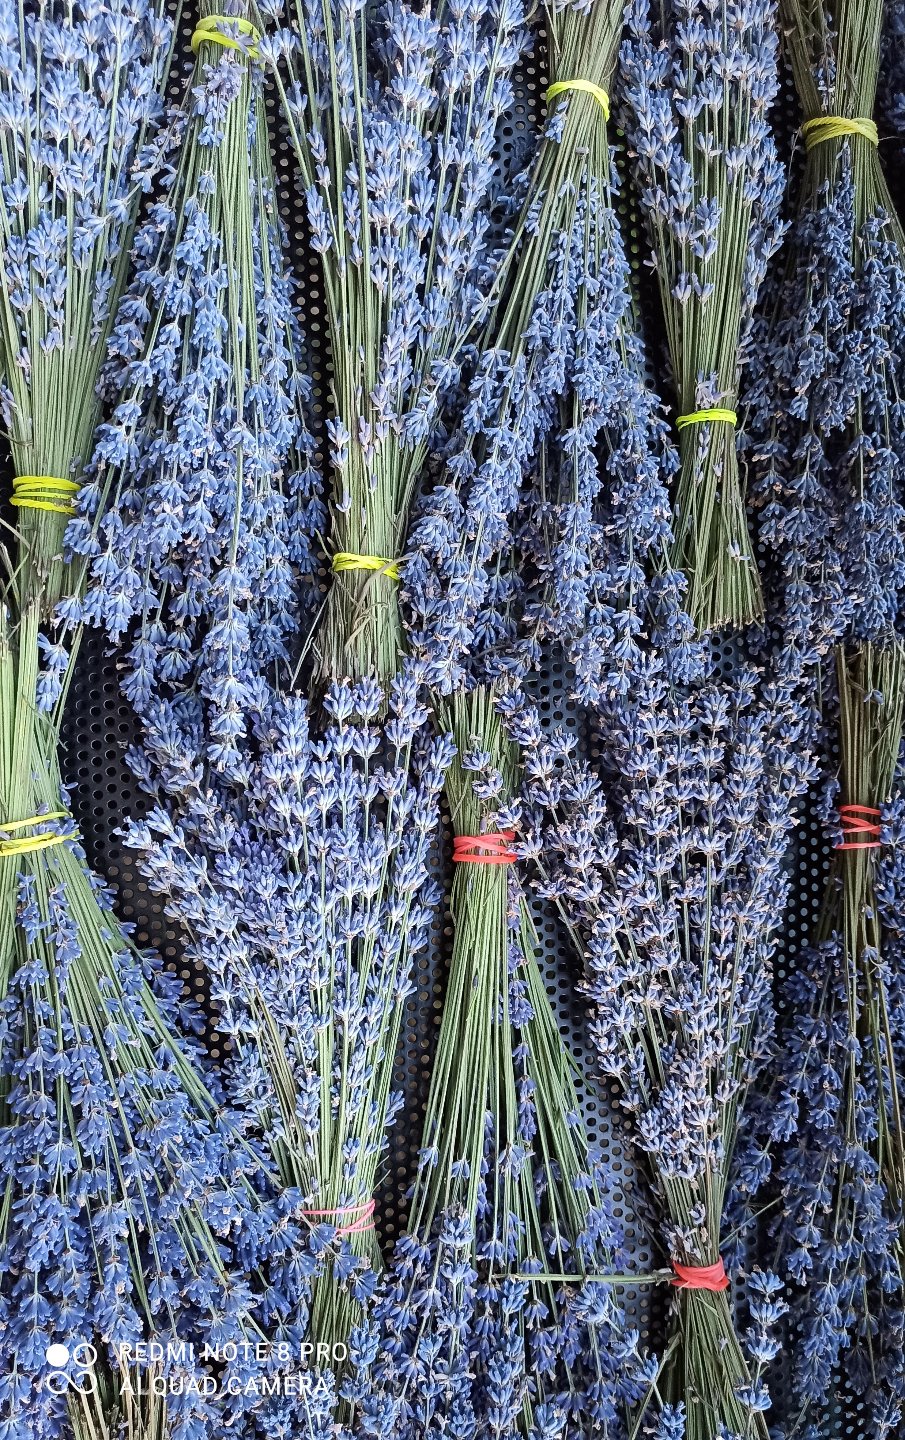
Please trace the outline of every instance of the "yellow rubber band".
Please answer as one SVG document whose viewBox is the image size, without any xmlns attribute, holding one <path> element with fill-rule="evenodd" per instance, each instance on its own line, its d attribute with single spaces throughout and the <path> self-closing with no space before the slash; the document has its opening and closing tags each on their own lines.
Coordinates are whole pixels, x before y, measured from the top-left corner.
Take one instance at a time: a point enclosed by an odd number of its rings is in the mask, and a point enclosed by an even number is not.
<svg viewBox="0 0 905 1440">
<path fill-rule="evenodd" d="M 338 552 L 333 555 L 331 562 L 331 568 L 336 573 L 354 570 L 363 570 L 383 573 L 389 580 L 400 581 L 400 571 L 398 562 L 379 556 L 354 554 L 347 552 Z"/>
<path fill-rule="evenodd" d="M 253 58 L 258 58 L 257 45 L 261 38 L 261 33 L 250 21 L 242 17 L 215 15 L 200 19 L 191 38 L 191 51 L 196 54 L 202 42 L 208 42 L 234 49 Z M 244 45 L 238 40 L 219 29 L 220 25 L 235 26 L 242 34 L 250 36 L 252 40 L 251 46 Z"/>
<path fill-rule="evenodd" d="M 28 853 L 40 851 L 59 845 L 76 838 L 76 832 L 72 832 L 62 835 L 46 835 L 21 838 L 0 843 L 0 857 L 9 856 L 16 856 Z"/>
<path fill-rule="evenodd" d="M 52 476 L 35 476 L 28 475 L 14 477 L 11 502 L 14 506 L 54 512 L 70 516 L 77 512 L 73 501 L 65 497 L 75 496 L 80 487 L 77 482 Z"/>
<path fill-rule="evenodd" d="M 811 119 L 801 127 L 807 151 L 832 139 L 853 135 L 859 135 L 875 146 L 879 144 L 877 127 L 873 120 L 866 118 L 852 118 L 830 116 Z"/>
<path fill-rule="evenodd" d="M 66 817 L 67 812 L 57 811 L 31 817 L 17 821 L 11 821 L 0 823 L 0 831 L 5 832 L 33 826 L 46 822 Z"/>
<path fill-rule="evenodd" d="M 677 417 L 676 423 L 677 429 L 681 430 L 688 426 L 701 423 L 724 423 L 735 425 L 737 421 L 736 412 L 730 409 L 719 407 L 708 408 Z"/>
<path fill-rule="evenodd" d="M 50 848 L 76 838 L 76 831 L 65 834 L 45 834 L 15 837 L 11 839 L 0 839 L 0 857 L 20 855 Z M 57 811 L 30 817 L 17 821 L 0 823 L 0 831 L 10 831 L 43 824 L 49 821 L 66 818 L 66 812 Z"/>
<path fill-rule="evenodd" d="M 597 101 L 603 111 L 605 120 L 609 121 L 610 116 L 609 97 L 606 91 L 589 81 L 581 78 L 555 82 L 546 90 L 546 100 L 548 104 L 558 95 L 573 91 L 589 94 Z"/>
</svg>

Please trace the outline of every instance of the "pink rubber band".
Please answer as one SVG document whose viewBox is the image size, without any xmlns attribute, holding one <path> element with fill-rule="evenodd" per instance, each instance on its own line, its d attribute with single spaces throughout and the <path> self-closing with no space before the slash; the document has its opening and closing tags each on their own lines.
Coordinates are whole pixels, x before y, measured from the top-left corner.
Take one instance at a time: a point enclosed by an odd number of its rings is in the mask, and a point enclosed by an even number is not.
<svg viewBox="0 0 905 1440">
<path fill-rule="evenodd" d="M 338 1237 L 365 1232 L 374 1228 L 373 1216 L 375 1209 L 375 1201 L 372 1197 L 369 1201 L 355 1205 L 330 1209 L 302 1209 L 301 1214 L 311 1219 L 325 1220 L 346 1215 L 354 1216 L 354 1219 L 336 1226 L 336 1233 Z"/>
<path fill-rule="evenodd" d="M 674 1287 L 680 1289 L 694 1289 L 712 1292 L 722 1292 L 730 1286 L 722 1258 L 712 1265 L 700 1267 L 682 1265 L 675 1261 L 672 1262 L 674 1277 L 671 1282 Z"/>
<path fill-rule="evenodd" d="M 467 862 L 480 864 L 499 865 L 512 863 L 518 858 L 511 848 L 511 843 L 515 838 L 515 832 L 511 830 L 501 832 L 489 833 L 477 836 L 456 836 L 453 841 L 453 862 Z"/>
<path fill-rule="evenodd" d="M 859 850 L 881 847 L 881 827 L 879 823 L 881 812 L 878 808 L 855 804 L 848 804 L 839 807 L 838 815 L 843 831 L 844 837 L 856 836 L 869 837 L 856 840 L 845 838 L 833 848 L 839 850 Z"/>
</svg>

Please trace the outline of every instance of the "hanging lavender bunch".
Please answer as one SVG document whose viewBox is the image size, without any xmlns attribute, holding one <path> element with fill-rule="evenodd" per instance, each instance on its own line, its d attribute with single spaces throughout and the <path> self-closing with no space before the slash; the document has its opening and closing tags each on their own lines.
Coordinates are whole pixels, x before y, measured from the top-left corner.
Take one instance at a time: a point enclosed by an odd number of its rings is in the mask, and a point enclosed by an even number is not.
<svg viewBox="0 0 905 1440">
<path fill-rule="evenodd" d="M 777 554 L 785 628 L 803 648 L 812 647 L 811 664 L 850 630 L 854 639 L 883 644 L 896 627 L 905 555 L 905 519 L 895 473 L 905 454 L 899 353 L 905 326 L 905 238 L 893 210 L 878 157 L 872 113 L 876 88 L 882 8 L 878 3 L 846 10 L 844 25 L 832 7 L 790 3 L 786 14 L 791 59 L 804 114 L 805 164 L 799 208 L 791 236 L 789 267 L 776 304 L 761 322 L 758 345 L 753 347 L 749 449 L 757 499 L 763 507 L 762 536 Z"/>
<path fill-rule="evenodd" d="M 789 4 L 789 50 L 803 111 L 807 154 L 789 267 L 773 326 L 765 321 L 751 429 L 752 466 L 764 511 L 763 533 L 776 549 L 783 622 L 817 685 L 826 654 L 838 642 L 834 677 L 823 688 L 824 721 L 839 747 L 840 781 L 828 787 L 822 815 L 841 852 L 833 865 L 817 934 L 796 964 L 782 998 L 784 1015 L 773 1085 L 766 1087 L 737 1180 L 738 1200 L 749 1216 L 770 1178 L 781 1187 L 783 1214 L 776 1227 L 779 1267 L 791 1281 L 793 1333 L 803 1335 L 802 1359 L 793 1370 L 792 1433 L 823 1429 L 828 1381 L 840 1366 L 866 1401 L 876 1434 L 896 1434 L 901 1408 L 903 1177 L 900 1134 L 901 1084 L 890 1019 L 897 1005 L 896 944 L 886 950 L 877 897 L 882 809 L 889 799 L 902 735 L 902 601 L 905 578 L 905 518 L 899 474 L 905 454 L 902 405 L 903 239 L 880 167 L 873 119 L 883 7 L 840 8 Z M 805 1149 L 819 1135 L 820 1163 L 810 1162 Z"/>
<path fill-rule="evenodd" d="M 657 1375 L 656 1361 L 643 1361 L 612 1290 L 621 1253 L 610 1197 L 612 1180 L 587 1137 L 576 1091 L 573 1063 L 564 1046 L 538 964 L 536 935 L 515 872 L 515 749 L 504 737 L 491 688 L 479 687 L 438 709 L 441 723 L 450 725 L 458 752 L 445 782 L 456 836 L 452 898 L 454 937 L 450 972 L 406 1237 L 398 1243 L 393 1269 L 377 1313 L 382 1325 L 381 1380 L 395 1378 L 405 1404 L 403 1434 L 415 1437 L 463 1412 L 470 1433 L 494 1424 L 498 1433 L 572 1437 L 623 1434 L 626 1415 Z M 437 1303 L 448 1285 L 450 1304 Z"/>
<path fill-rule="evenodd" d="M 259 702 L 260 678 L 289 657 L 290 640 L 316 595 L 313 534 L 324 521 L 312 438 L 305 423 L 311 385 L 301 367 L 291 282 L 281 255 L 283 241 L 252 22 L 245 11 L 210 31 L 210 6 L 203 5 L 194 43 L 199 55 L 178 166 L 135 239 L 135 272 L 111 338 L 103 390 L 113 405 L 113 417 L 100 428 L 90 475 L 79 496 L 80 515 L 67 532 L 71 552 L 83 556 L 88 579 L 84 597 L 60 607 L 66 621 L 99 624 L 116 645 L 128 638 L 124 690 L 136 713 L 145 718 L 154 702 L 191 692 L 206 709 L 207 743 L 202 757 L 225 777 L 241 779 L 240 741 Z"/>
<path fill-rule="evenodd" d="M 308 1319 L 301 1329 L 333 1353 L 373 1293 L 379 1259 L 374 1230 L 374 1193 L 386 1135 L 402 1101 L 391 1085 L 400 1019 L 411 986 L 412 962 L 425 943 L 439 897 L 427 870 L 451 742 L 429 737 L 417 670 L 408 666 L 385 698 L 376 682 L 331 687 L 325 698 L 322 724 L 299 697 L 274 695 L 245 746 L 245 782 L 239 795 L 204 780 L 199 768 L 182 758 L 197 753 L 200 741 L 173 719 L 154 731 L 141 764 L 147 787 L 161 802 L 127 833 L 154 893 L 164 896 L 166 913 L 188 928 L 188 956 L 204 964 L 218 1011 L 218 1028 L 232 1048 L 226 1079 L 235 1107 L 268 1142 L 313 1254 L 323 1257 Z"/>
<path fill-rule="evenodd" d="M 783 174 L 766 118 L 778 85 L 776 20 L 770 0 L 753 5 L 677 0 L 657 15 L 644 0 L 629 7 L 629 34 L 621 54 L 624 97 L 621 113 L 636 168 L 652 244 L 651 264 L 658 277 L 676 389 L 681 466 L 675 501 L 673 561 L 689 579 L 688 608 L 700 631 L 747 623 L 762 613 L 760 586 L 745 514 L 745 499 L 736 456 L 736 411 L 744 399 L 739 384 L 748 327 L 768 261 L 780 241 Z"/>
<path fill-rule="evenodd" d="M 901 1006 L 900 921 L 889 907 L 901 864 L 897 852 L 886 861 L 881 845 L 898 838 L 894 820 L 889 832 L 881 807 L 890 795 L 902 733 L 905 668 L 903 648 L 879 652 L 869 647 L 854 655 L 840 649 L 836 665 L 840 713 L 840 782 L 825 799 L 824 818 L 836 833 L 837 850 L 814 942 L 797 958 L 784 992 L 786 1015 L 776 1077 L 739 1174 L 738 1189 L 752 1199 L 772 1174 L 781 1202 L 779 1218 L 771 1223 L 781 1266 L 792 1286 L 793 1397 L 785 1434 L 825 1434 L 827 1403 L 841 1368 L 849 1385 L 865 1399 L 871 1434 L 888 1438 L 899 1432 L 902 1414 L 905 1343 L 902 1196 L 903 1159 Z M 892 949 L 885 944 L 886 918 L 891 920 Z"/>
<path fill-rule="evenodd" d="M 62 538 L 90 455 L 97 414 L 96 382 L 123 285 L 138 201 L 162 154 L 148 147 L 158 125 L 173 26 L 151 5 L 87 3 L 58 18 L 7 4 L 0 8 L 2 164 L 0 255 L 3 276 L 0 363 L 13 458 L 18 554 L 2 552 L 6 576 L 0 613 L 0 1068 L 3 1204 L 0 1225 L 0 1332 L 3 1338 L 0 1414 L 5 1435 L 26 1439 L 107 1434 L 194 1436 L 213 1411 L 191 1361 L 170 1367 L 197 1384 L 172 1404 L 147 1396 L 148 1364 L 122 1358 L 121 1346 L 195 1332 L 231 1339 L 242 1333 L 255 1302 L 235 1273 L 234 1246 L 265 1256 L 269 1238 L 257 1241 L 248 1171 L 258 1168 L 253 1154 L 229 1154 L 228 1125 L 193 1038 L 198 1021 L 166 977 L 131 945 L 112 913 L 110 897 L 88 869 L 62 786 L 57 748 L 69 658 L 54 636 L 54 603 L 78 582 L 62 561 Z M 66 1394 L 49 1388 L 54 1346 L 76 1338 L 93 1349 Z"/>
<path fill-rule="evenodd" d="M 661 496 L 673 462 L 656 400 L 645 387 L 617 209 L 618 197 L 607 134 L 610 86 L 621 25 L 620 6 L 603 3 L 587 7 L 547 6 L 552 84 L 547 92 L 551 112 L 511 251 L 511 283 L 493 307 L 482 335 L 462 418 L 444 447 L 438 481 L 419 503 L 403 579 L 413 648 L 430 662 L 442 691 L 455 690 L 462 675 L 462 655 L 492 647 L 485 628 L 501 574 L 506 580 L 505 614 L 528 606 L 519 664 L 532 664 L 543 640 L 582 647 L 592 674 L 599 660 L 583 637 L 590 614 L 602 648 L 605 624 L 594 579 L 601 542 L 598 509 L 609 487 L 626 492 L 639 474 L 637 521 L 647 535 L 664 537 L 668 518 Z M 524 575 L 508 561 L 516 535 L 520 552 L 537 574 Z"/>
<path fill-rule="evenodd" d="M 556 900 L 587 958 L 595 1044 L 602 1074 L 618 1086 L 638 1152 L 644 1158 L 660 1220 L 660 1240 L 673 1268 L 672 1358 L 662 1395 L 684 1409 L 687 1436 L 767 1435 L 763 1413 L 771 1403 L 761 1375 L 776 1341 L 737 1336 L 726 1292 L 724 1208 L 738 1127 L 749 1090 L 770 1052 L 773 1021 L 770 968 L 789 888 L 783 861 L 796 818 L 793 806 L 813 778 L 806 741 L 808 716 L 796 688 L 742 666 L 731 682 L 713 681 L 703 663 L 680 684 L 669 680 L 667 652 L 643 646 L 611 697 L 602 699 L 602 755 L 593 767 L 578 763 L 567 740 L 549 742 L 518 696 L 509 723 L 525 757 L 525 851 L 535 856 L 544 879 L 541 892 Z M 752 1296 L 765 1327 L 774 1327 L 782 1312 L 772 1279 Z"/>
<path fill-rule="evenodd" d="M 444 407 L 459 383 L 464 347 L 485 312 L 496 274 L 490 219 L 494 190 L 496 137 L 513 104 L 510 75 L 527 42 L 519 0 L 445 7 L 442 23 L 402 2 L 387 6 L 366 25 L 363 6 L 298 0 L 293 9 L 294 29 L 270 37 L 261 51 L 272 61 L 306 195 L 314 248 L 321 259 L 331 348 L 334 414 L 329 423 L 334 478 L 330 520 L 333 580 L 315 643 L 319 680 L 372 675 L 386 685 L 396 673 L 403 645 L 397 592 L 410 506 Z"/>
</svg>

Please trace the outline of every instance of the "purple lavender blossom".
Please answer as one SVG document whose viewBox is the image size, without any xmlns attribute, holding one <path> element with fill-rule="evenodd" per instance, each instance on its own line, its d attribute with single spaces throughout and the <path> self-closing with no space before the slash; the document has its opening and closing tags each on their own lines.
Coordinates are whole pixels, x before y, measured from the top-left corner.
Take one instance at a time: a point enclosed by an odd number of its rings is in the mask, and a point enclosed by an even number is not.
<svg viewBox="0 0 905 1440">
<path fill-rule="evenodd" d="M 309 1236 L 310 1257 L 300 1254 L 296 1286 L 314 1282 L 310 1310 L 294 1321 L 299 1333 L 326 1344 L 342 1344 L 371 1301 L 379 1259 L 371 1211 L 387 1131 L 402 1102 L 390 1084 L 403 1010 L 411 989 L 413 961 L 426 940 L 438 896 L 428 868 L 450 741 L 430 738 L 417 667 L 408 667 L 385 698 L 374 681 L 330 687 L 321 719 L 297 696 L 273 692 L 242 747 L 244 784 L 228 783 L 195 763 L 206 723 L 201 702 L 155 708 L 136 767 L 158 805 L 126 834 L 153 889 L 190 934 L 187 956 L 202 963 L 210 978 L 219 1031 L 232 1048 L 224 1080 L 233 1106 L 253 1135 L 270 1148 L 291 1213 Z"/>
<path fill-rule="evenodd" d="M 741 665 L 731 682 L 710 679 L 704 655 L 680 683 L 669 678 L 669 655 L 639 644 L 623 683 L 601 702 L 601 755 L 593 766 L 579 762 L 567 737 L 548 739 L 520 694 L 511 696 L 509 726 L 524 756 L 524 849 L 540 868 L 542 893 L 557 903 L 586 955 L 594 1042 L 602 1075 L 617 1086 L 657 1204 L 659 1240 L 669 1260 L 699 1267 L 717 1264 L 726 1247 L 724 1211 L 738 1125 L 750 1089 L 770 1055 L 774 1024 L 770 973 L 790 883 L 783 863 L 796 821 L 795 805 L 812 780 L 811 717 L 799 684 Z M 679 1290 L 673 1306 L 678 1346 L 667 1393 L 685 1402 L 693 1434 L 766 1433 L 762 1414 L 768 1402 L 755 1352 L 745 1355 L 724 1296 Z"/>
<path fill-rule="evenodd" d="M 780 209 L 785 181 L 766 116 L 778 89 L 778 41 L 773 4 L 766 0 L 743 4 L 677 0 L 660 8 L 635 0 L 628 8 L 628 35 L 621 52 L 622 114 L 651 238 L 651 266 L 658 278 L 676 390 L 681 466 L 675 502 L 673 562 L 689 575 L 688 609 L 700 630 L 749 622 L 761 612 L 759 579 L 749 536 L 736 454 L 734 415 L 745 403 L 739 380 L 750 319 L 769 259 L 781 237 Z"/>
<path fill-rule="evenodd" d="M 284 235 L 277 211 L 260 72 L 242 52 L 202 43 L 182 140 L 181 158 L 164 197 L 153 206 L 135 241 L 136 271 L 113 332 L 104 386 L 114 414 L 100 429 L 89 483 L 82 488 L 79 517 L 67 531 L 72 553 L 85 557 L 88 579 L 84 600 L 65 605 L 65 620 L 100 624 L 114 642 L 128 641 L 125 694 L 141 716 L 159 695 L 197 686 L 208 706 L 205 758 L 225 775 L 235 774 L 248 715 L 260 705 L 260 680 L 287 659 L 316 592 L 313 536 L 323 519 L 313 441 L 305 422 L 311 387 L 301 365 L 291 277 L 280 254 Z"/>
<path fill-rule="evenodd" d="M 296 0 L 293 29 L 267 39 L 263 51 L 273 64 L 306 195 L 314 248 L 321 258 L 334 373 L 330 432 L 333 473 L 330 534 L 335 573 L 315 647 L 320 681 L 371 675 L 386 683 L 395 675 L 403 647 L 396 572 L 404 552 L 411 506 L 427 455 L 460 382 L 465 346 L 479 328 L 493 294 L 498 258 L 490 220 L 499 187 L 494 150 L 500 128 L 513 106 L 511 73 L 527 42 L 520 0 L 456 0 L 444 7 L 442 21 L 395 0 L 364 26 L 364 5 L 322 0 Z M 361 556 L 386 563 L 370 571 L 354 563 Z M 267 12 L 279 15 L 284 7 L 275 0 Z"/>
</svg>

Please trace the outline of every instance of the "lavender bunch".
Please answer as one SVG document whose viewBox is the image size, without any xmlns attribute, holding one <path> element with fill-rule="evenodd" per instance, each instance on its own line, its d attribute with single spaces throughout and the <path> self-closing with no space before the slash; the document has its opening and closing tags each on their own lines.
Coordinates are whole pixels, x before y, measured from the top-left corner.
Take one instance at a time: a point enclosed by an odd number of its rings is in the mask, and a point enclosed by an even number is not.
<svg viewBox="0 0 905 1440">
<path fill-rule="evenodd" d="M 824 816 L 837 836 L 837 850 L 816 935 L 791 972 L 784 994 L 787 1015 L 775 1080 L 739 1172 L 739 1190 L 752 1198 L 772 1175 L 781 1210 L 769 1228 L 776 1239 L 780 1266 L 794 1290 L 789 1324 L 794 1327 L 792 1403 L 783 1433 L 790 1435 L 822 1435 L 827 1398 L 842 1365 L 847 1382 L 865 1400 L 871 1435 L 897 1435 L 902 1415 L 905 1333 L 902 1212 L 903 1164 L 900 921 L 889 901 L 895 896 L 900 865 L 898 846 L 888 861 L 880 842 L 898 840 L 893 810 L 888 825 L 882 809 L 891 793 L 901 739 L 905 698 L 905 653 L 900 646 L 880 653 L 868 646 L 856 653 L 839 650 L 836 669 L 840 715 L 840 781 L 827 795 Z M 887 918 L 891 921 L 891 947 L 886 945 Z"/>
<path fill-rule="evenodd" d="M 541 643 L 566 643 L 595 667 L 585 635 L 589 620 L 603 649 L 605 621 L 595 579 L 604 540 L 599 513 L 609 487 L 625 495 L 636 486 L 638 536 L 665 537 L 668 513 L 662 497 L 673 463 L 656 399 L 646 390 L 617 211 L 618 197 L 607 134 L 610 89 L 622 19 L 620 6 L 602 2 L 589 7 L 547 6 L 551 67 L 550 114 L 511 249 L 510 283 L 495 302 L 481 336 L 462 417 L 443 448 L 437 482 L 418 505 L 403 582 L 413 647 L 432 665 L 439 690 L 455 690 L 464 670 L 463 656 L 501 646 L 513 656 L 513 628 L 493 636 L 493 610 L 525 616 L 518 664 L 534 664 Z M 509 561 L 513 545 L 520 551 L 520 564 Z"/>
<path fill-rule="evenodd" d="M 13 460 L 18 554 L 5 549 L 0 631 L 0 1140 L 4 1172 L 0 1244 L 0 1331 L 3 1335 L 2 1424 L 9 1437 L 128 1435 L 196 1436 L 212 1408 L 198 1390 L 170 1405 L 135 1397 L 134 1382 L 147 1368 L 119 1362 L 119 1346 L 195 1333 L 230 1338 L 254 1329 L 254 1300 L 234 1261 L 237 1244 L 261 1254 L 248 1171 L 258 1169 L 254 1155 L 229 1154 L 228 1127 L 193 1037 L 198 1021 L 154 963 L 137 952 L 113 916 L 110 897 L 90 872 L 69 812 L 56 746 L 70 658 L 55 633 L 55 602 L 78 582 L 62 558 L 63 533 L 90 457 L 98 409 L 97 380 L 126 272 L 138 201 L 161 157 L 158 128 L 173 26 L 152 5 L 88 3 L 59 16 L 5 4 L 0 11 L 1 314 L 0 359 Z M 67 1398 L 49 1389 L 49 1345 L 75 1339 L 95 1347 L 96 1357 Z"/>
<path fill-rule="evenodd" d="M 17 575 L 10 597 L 34 646 L 50 607 L 67 586 L 67 575 L 60 558 L 62 535 L 90 455 L 98 411 L 96 388 L 110 328 L 126 281 L 129 251 L 140 196 L 161 164 L 171 137 L 159 130 L 174 25 L 157 3 L 79 4 L 61 18 L 5 0 L 0 13 L 0 124 L 3 192 L 0 213 L 0 277 L 2 281 L 2 401 L 15 474 L 13 494 L 21 552 L 29 559 L 26 571 Z"/>
<path fill-rule="evenodd" d="M 762 319 L 752 358 L 750 453 L 756 497 L 763 508 L 762 536 L 778 555 L 784 628 L 815 666 L 840 637 L 882 645 L 897 633 L 905 561 L 903 511 L 896 473 L 904 453 L 900 342 L 905 331 L 904 235 L 893 210 L 878 156 L 873 112 L 883 6 L 828 7 L 790 2 L 786 13 L 789 51 L 804 116 L 805 166 L 798 212 L 792 231 L 787 272 L 775 306 Z"/>
<path fill-rule="evenodd" d="M 137 714 L 155 726 L 160 704 L 191 696 L 206 709 L 207 742 L 200 757 L 226 778 L 242 779 L 241 745 L 249 718 L 262 705 L 261 683 L 289 660 L 294 636 L 316 599 L 313 535 L 324 520 L 312 437 L 306 423 L 311 384 L 301 365 L 301 339 L 293 309 L 293 283 L 282 258 L 283 242 L 253 23 L 243 4 L 211 23 L 212 6 L 203 3 L 194 42 L 198 55 L 177 168 L 135 238 L 135 271 L 111 337 L 103 383 L 113 414 L 99 429 L 92 467 L 67 539 L 88 574 L 84 596 L 60 606 L 65 622 L 99 625 L 116 645 L 126 640 L 124 691 Z"/>
<path fill-rule="evenodd" d="M 789 889 L 783 861 L 796 818 L 794 806 L 813 778 L 808 748 L 809 714 L 792 682 L 742 666 L 730 683 L 713 682 L 703 661 L 679 683 L 669 678 L 670 651 L 643 645 L 601 708 L 602 757 L 593 767 L 577 762 L 567 739 L 549 741 L 523 702 L 513 706 L 510 728 L 521 747 L 525 769 L 525 852 L 537 857 L 544 893 L 557 902 L 587 960 L 593 1034 L 602 1075 L 618 1086 L 636 1148 L 645 1163 L 676 1288 L 665 1399 L 685 1410 L 685 1433 L 691 1437 L 767 1435 L 764 1413 L 770 1404 L 762 1373 L 779 1346 L 771 1332 L 782 1313 L 774 1279 L 757 1280 L 752 1294 L 759 1321 L 749 1336 L 736 1334 L 724 1266 L 726 1197 L 739 1127 L 749 1090 L 772 1051 L 771 965 Z"/>
<path fill-rule="evenodd" d="M 768 0 L 750 5 L 679 0 L 656 11 L 641 0 L 631 5 L 621 62 L 624 102 L 621 109 L 652 242 L 651 264 L 658 278 L 676 391 L 681 464 L 675 503 L 673 563 L 684 570 L 690 581 L 687 608 L 700 631 L 748 623 L 762 612 L 760 585 L 749 535 L 736 448 L 736 410 L 741 405 L 740 378 L 748 326 L 769 259 L 780 241 L 783 176 L 766 116 L 777 91 L 777 39 L 773 7 Z"/>
<path fill-rule="evenodd" d="M 496 137 L 513 104 L 510 75 L 526 43 L 519 0 L 446 5 L 439 20 L 404 3 L 390 4 L 365 23 L 366 6 L 296 0 L 293 29 L 269 38 L 261 51 L 272 61 L 306 196 L 313 247 L 321 259 L 331 349 L 334 414 L 329 423 L 334 480 L 330 519 L 333 580 L 314 646 L 319 681 L 373 675 L 386 685 L 396 673 L 403 646 L 398 593 L 409 511 L 442 411 L 459 384 L 464 347 L 484 314 L 495 282 L 496 260 L 491 228 Z"/>
<path fill-rule="evenodd" d="M 373 1293 L 379 1261 L 374 1225 L 374 1198 L 386 1134 L 402 1103 L 391 1082 L 402 1014 L 412 987 L 412 962 L 424 944 L 439 897 L 428 871 L 442 781 L 452 753 L 449 738 L 431 739 L 416 667 L 408 666 L 385 697 L 374 680 L 331 687 L 324 698 L 322 723 L 299 696 L 274 694 L 244 747 L 246 777 L 240 791 L 207 780 L 192 758 L 203 745 L 204 726 L 173 714 L 154 731 L 140 766 L 147 788 L 160 802 L 127 832 L 152 889 L 190 933 L 189 955 L 202 962 L 211 979 L 219 1030 L 232 1046 L 226 1081 L 235 1108 L 270 1145 L 289 1203 L 318 1263 L 299 1255 L 300 1274 L 312 1277 L 313 1299 L 301 1328 L 319 1344 L 342 1347 Z"/>
<path fill-rule="evenodd" d="M 382 1375 L 396 1375 L 405 1404 L 403 1434 L 414 1437 L 462 1412 L 470 1434 L 489 1424 L 497 1434 L 622 1435 L 629 1405 L 644 1394 L 658 1367 L 638 1356 L 638 1333 L 629 1330 L 613 1292 L 621 1243 L 609 1195 L 612 1182 L 586 1135 L 577 1096 L 573 1063 L 564 1046 L 538 964 L 537 942 L 523 892 L 512 870 L 517 780 L 515 748 L 505 739 L 491 689 L 479 687 L 439 707 L 440 722 L 450 726 L 458 752 L 445 781 L 456 837 L 452 907 L 455 941 L 408 1224 L 378 1311 L 382 1324 Z"/>
</svg>

